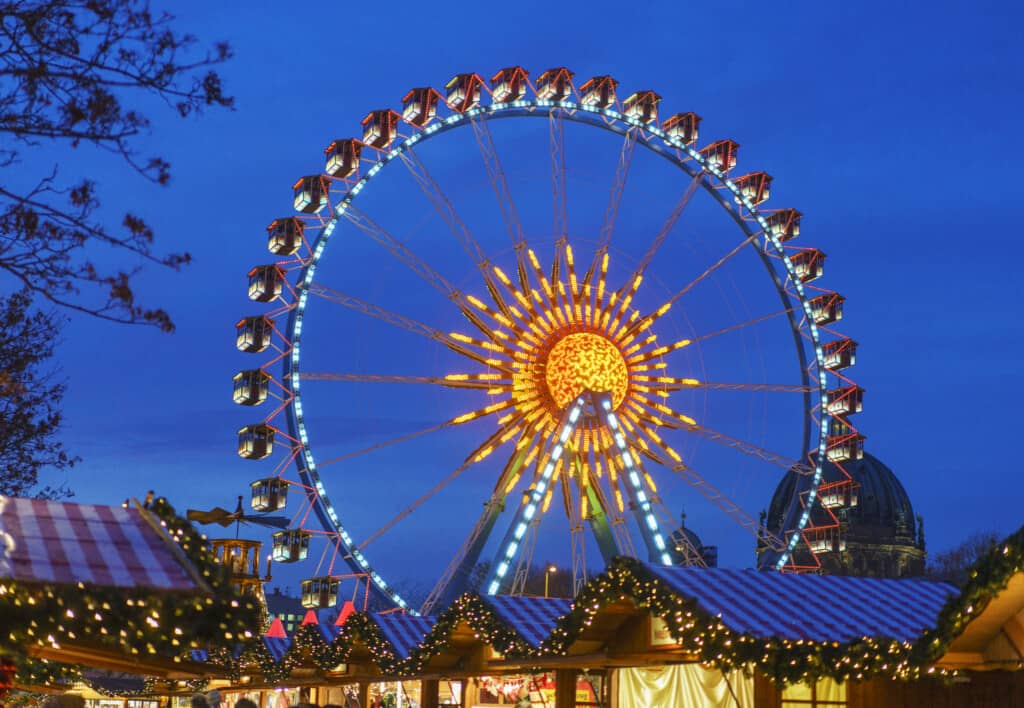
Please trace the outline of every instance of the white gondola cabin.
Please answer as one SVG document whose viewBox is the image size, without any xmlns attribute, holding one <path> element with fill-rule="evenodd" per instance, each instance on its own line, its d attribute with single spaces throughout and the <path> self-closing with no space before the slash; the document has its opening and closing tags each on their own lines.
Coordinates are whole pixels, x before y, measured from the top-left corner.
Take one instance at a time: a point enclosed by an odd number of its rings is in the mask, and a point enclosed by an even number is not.
<svg viewBox="0 0 1024 708">
<path fill-rule="evenodd" d="M 542 100 L 559 101 L 564 100 L 572 94 L 573 88 L 572 81 L 574 74 L 566 68 L 560 67 L 546 70 L 538 77 L 536 88 L 538 98 Z"/>
<path fill-rule="evenodd" d="M 838 418 L 833 418 L 829 425 L 829 434 L 826 440 L 826 457 L 833 462 L 841 462 L 862 459 L 865 436 L 859 433 L 846 422 Z"/>
<path fill-rule="evenodd" d="M 358 171 L 361 154 L 362 144 L 358 139 L 352 138 L 333 140 L 325 150 L 325 172 L 332 177 L 343 179 L 351 176 Z"/>
<path fill-rule="evenodd" d="M 269 391 L 270 375 L 261 369 L 254 370 L 244 370 L 237 373 L 233 378 L 233 399 L 236 404 L 250 406 L 262 404 L 267 398 Z"/>
<path fill-rule="evenodd" d="M 705 161 L 708 166 L 722 172 L 727 172 L 736 166 L 737 162 L 737 156 L 739 144 L 729 139 L 714 142 L 698 151 Z"/>
<path fill-rule="evenodd" d="M 852 385 L 832 390 L 827 392 L 827 409 L 830 414 L 847 416 L 862 412 L 864 389 L 856 385 Z"/>
<path fill-rule="evenodd" d="M 613 106 L 617 101 L 616 88 L 619 82 L 610 76 L 597 76 L 588 80 L 580 87 L 581 101 L 583 105 L 604 109 Z"/>
<path fill-rule="evenodd" d="M 809 529 L 804 532 L 804 537 L 808 546 L 813 553 L 818 554 L 833 552 L 843 552 L 846 548 L 845 542 L 835 528 L 828 528 L 824 529 Z"/>
<path fill-rule="evenodd" d="M 859 486 L 850 479 L 845 479 L 840 481 L 823 484 L 819 488 L 818 496 L 823 506 L 833 509 L 838 508 L 851 508 L 858 505 L 858 491 Z"/>
<path fill-rule="evenodd" d="M 525 95 L 528 85 L 528 73 L 523 67 L 515 66 L 502 69 L 491 78 L 492 99 L 496 103 L 504 103 L 519 100 Z"/>
<path fill-rule="evenodd" d="M 424 126 L 436 117 L 438 103 L 441 97 L 438 91 L 430 87 L 412 88 L 403 98 L 403 106 L 402 117 L 407 123 L 420 127 Z"/>
<path fill-rule="evenodd" d="M 446 101 L 451 110 L 461 113 L 479 106 L 484 82 L 483 78 L 475 73 L 456 74 L 446 85 Z"/>
<path fill-rule="evenodd" d="M 802 214 L 798 211 L 791 208 L 787 208 L 775 212 L 767 216 L 766 220 L 771 234 L 777 239 L 782 242 L 787 242 L 796 238 L 800 233 L 800 222 Z"/>
<path fill-rule="evenodd" d="M 812 318 L 816 325 L 822 326 L 834 323 L 842 319 L 843 315 L 843 306 L 845 301 L 844 297 L 836 293 L 827 293 L 808 300 L 811 311 Z"/>
<path fill-rule="evenodd" d="M 770 186 L 773 178 L 765 172 L 756 172 L 744 175 L 735 179 L 734 183 L 740 191 L 740 195 L 756 206 L 765 202 L 770 197 Z"/>
<path fill-rule="evenodd" d="M 824 364 L 825 368 L 831 371 L 840 371 L 856 364 L 856 355 L 857 343 L 851 339 L 847 338 L 840 339 L 828 342 L 822 345 L 822 349 Z"/>
<path fill-rule="evenodd" d="M 272 560 L 279 562 L 290 563 L 305 560 L 308 555 L 311 536 L 311 532 L 301 529 L 288 529 L 272 534 Z"/>
<path fill-rule="evenodd" d="M 701 121 L 701 117 L 691 111 L 684 113 L 678 113 L 670 117 L 663 123 L 662 128 L 668 135 L 680 141 L 689 146 L 697 142 L 699 125 Z"/>
<path fill-rule="evenodd" d="M 626 116 L 639 121 L 644 124 L 657 123 L 657 108 L 661 99 L 660 95 L 651 90 L 644 90 L 633 93 L 624 101 L 623 108 L 623 112 Z"/>
<path fill-rule="evenodd" d="M 796 277 L 802 283 L 807 283 L 819 278 L 823 275 L 824 263 L 827 256 L 821 251 L 814 248 L 809 248 L 798 251 L 790 257 Z"/>
<path fill-rule="evenodd" d="M 304 608 L 311 609 L 322 609 L 335 607 L 338 599 L 339 579 L 328 576 L 311 578 L 303 580 L 301 584 L 301 601 Z"/>
<path fill-rule="evenodd" d="M 264 423 L 243 426 L 238 432 L 238 456 L 245 459 L 263 459 L 269 456 L 273 450 L 275 431 L 272 427 Z"/>
<path fill-rule="evenodd" d="M 298 217 L 283 217 L 273 220 L 267 228 L 268 238 L 268 250 L 275 255 L 294 255 L 303 244 L 304 224 Z"/>
<path fill-rule="evenodd" d="M 293 206 L 296 211 L 310 214 L 320 212 L 328 203 L 328 191 L 329 187 L 327 178 L 321 175 L 312 175 L 300 178 L 293 186 Z"/>
<path fill-rule="evenodd" d="M 363 143 L 378 148 L 387 148 L 396 137 L 398 122 L 400 118 L 399 114 L 391 109 L 371 111 L 363 120 L 361 124 L 363 128 Z"/>
<path fill-rule="evenodd" d="M 277 265 L 263 265 L 252 268 L 248 274 L 248 296 L 251 300 L 259 302 L 270 302 L 281 296 L 285 276 L 283 272 Z"/>
<path fill-rule="evenodd" d="M 271 512 L 280 510 L 286 507 L 289 482 L 280 478 L 275 477 L 257 480 L 251 483 L 251 494 L 250 505 L 253 510 L 259 512 Z"/>
<path fill-rule="evenodd" d="M 264 316 L 245 317 L 236 324 L 236 348 L 240 351 L 250 353 L 258 353 L 266 350 L 271 343 L 273 332 L 273 321 Z"/>
</svg>

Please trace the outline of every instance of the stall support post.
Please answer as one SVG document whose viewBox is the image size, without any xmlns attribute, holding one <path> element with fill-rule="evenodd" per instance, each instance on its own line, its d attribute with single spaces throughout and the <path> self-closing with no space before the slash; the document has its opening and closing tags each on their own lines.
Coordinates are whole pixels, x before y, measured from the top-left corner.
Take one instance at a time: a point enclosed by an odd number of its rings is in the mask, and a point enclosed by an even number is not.
<svg viewBox="0 0 1024 708">
<path fill-rule="evenodd" d="M 576 700 L 577 670 L 573 669 L 559 669 L 555 671 L 556 677 L 556 685 L 555 708 L 575 708 Z"/>
<path fill-rule="evenodd" d="M 425 679 L 421 681 L 421 708 L 438 708 L 439 704 L 439 681 L 436 679 Z"/>
</svg>

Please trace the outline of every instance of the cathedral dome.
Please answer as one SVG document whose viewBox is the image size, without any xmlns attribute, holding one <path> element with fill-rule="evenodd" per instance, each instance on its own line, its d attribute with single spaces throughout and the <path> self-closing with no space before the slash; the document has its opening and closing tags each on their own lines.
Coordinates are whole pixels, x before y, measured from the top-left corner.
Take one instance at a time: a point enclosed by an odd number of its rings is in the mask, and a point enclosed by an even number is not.
<svg viewBox="0 0 1024 708">
<path fill-rule="evenodd" d="M 671 535 L 673 549 L 672 556 L 676 565 L 691 565 L 698 564 L 710 567 L 717 567 L 717 546 L 704 545 L 698 534 L 686 526 L 686 515 L 683 511 L 680 516 L 680 525 Z"/>
<path fill-rule="evenodd" d="M 845 510 L 845 516 L 850 525 L 850 532 L 870 529 L 878 533 L 886 532 L 892 537 L 916 539 L 917 531 L 913 508 L 906 490 L 893 472 L 877 458 L 865 452 L 862 459 L 844 463 L 844 469 L 850 474 L 858 488 L 856 493 L 858 500 L 857 505 Z M 782 524 L 785 512 L 795 493 L 798 476 L 796 472 L 791 471 L 786 474 L 774 493 L 768 512 L 767 523 L 768 529 L 777 533 Z M 825 479 L 840 479 L 841 473 L 829 462 L 823 471 Z"/>
<path fill-rule="evenodd" d="M 865 574 L 899 577 L 923 573 L 924 553 L 923 529 L 915 515 L 907 492 L 892 470 L 877 458 L 865 452 L 862 459 L 843 463 L 843 467 L 851 476 L 856 486 L 857 504 L 833 509 L 839 521 L 844 552 L 818 557 L 829 572 Z M 791 469 L 779 483 L 772 498 L 765 523 L 767 530 L 781 535 L 786 513 L 796 494 L 798 484 L 807 480 Z M 830 462 L 823 470 L 825 480 L 839 480 L 843 474 Z"/>
</svg>

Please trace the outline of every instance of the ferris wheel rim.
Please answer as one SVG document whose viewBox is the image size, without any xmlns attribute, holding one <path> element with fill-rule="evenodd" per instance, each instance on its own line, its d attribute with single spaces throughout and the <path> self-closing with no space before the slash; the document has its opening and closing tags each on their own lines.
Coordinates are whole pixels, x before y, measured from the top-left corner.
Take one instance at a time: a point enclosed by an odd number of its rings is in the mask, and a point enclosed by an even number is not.
<svg viewBox="0 0 1024 708">
<path fill-rule="evenodd" d="M 396 141 L 389 151 L 380 150 L 380 156 L 346 192 L 311 245 L 311 258 L 299 271 L 297 303 L 289 312 L 287 330 L 292 351 L 283 358 L 284 379 L 291 384 L 293 399 L 284 410 L 289 433 L 300 445 L 297 466 L 318 519 L 353 572 L 366 574 L 377 590 L 408 612 L 417 613 L 374 568 L 351 537 L 334 507 L 317 470 L 303 416 L 300 382 L 302 320 L 317 267 L 333 232 L 348 206 L 380 171 L 407 150 L 432 137 L 469 124 L 475 118 L 548 117 L 553 111 L 560 111 L 561 117 L 570 121 L 604 129 L 620 135 L 633 128 L 641 129 L 637 140 L 654 153 L 667 159 L 691 178 L 701 175 L 701 185 L 734 219 L 748 237 L 763 235 L 783 265 L 801 308 L 787 308 L 787 316 L 796 341 L 802 377 L 813 384 L 806 395 L 808 402 L 803 413 L 806 426 L 811 418 L 811 396 L 817 391 L 823 411 L 827 386 L 820 336 L 812 315 L 808 297 L 791 261 L 756 205 L 743 196 L 728 174 L 708 164 L 696 150 L 663 131 L 659 126 L 643 122 L 610 108 L 599 108 L 568 100 L 521 99 L 516 101 L 483 105 L 453 114 L 423 127 L 413 126 L 415 133 Z M 829 416 L 822 413 L 818 431 L 817 450 L 812 448 L 808 431 L 804 434 L 803 455 L 815 454 L 814 474 L 808 476 L 807 502 L 802 514 L 796 505 L 789 515 L 797 520 L 786 542 L 786 548 L 772 564 L 780 570 L 791 557 L 809 520 L 823 473 Z M 756 248 L 772 278 L 774 287 L 788 306 L 789 291 L 762 250 Z M 729 206 L 729 197 L 741 204 L 761 230 L 756 230 Z M 681 152 L 700 169 L 695 169 L 671 152 L 651 145 L 654 137 L 671 149 Z M 802 336 L 805 331 L 812 341 L 813 359 L 807 356 Z M 818 373 L 816 381 L 807 374 L 812 360 Z M 728 193 L 727 197 L 709 179 L 714 178 Z M 595 116 L 599 120 L 582 120 L 577 116 Z M 806 325 L 796 319 L 798 312 Z"/>
</svg>

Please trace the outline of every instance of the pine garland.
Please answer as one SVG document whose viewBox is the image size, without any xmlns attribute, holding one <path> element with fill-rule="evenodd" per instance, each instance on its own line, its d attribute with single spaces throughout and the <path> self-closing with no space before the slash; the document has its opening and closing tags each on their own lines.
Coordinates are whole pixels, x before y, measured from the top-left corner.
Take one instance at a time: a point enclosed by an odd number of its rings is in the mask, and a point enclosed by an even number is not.
<svg viewBox="0 0 1024 708">
<path fill-rule="evenodd" d="M 1024 527 L 976 563 L 971 578 L 961 594 L 950 599 L 938 616 L 937 627 L 926 631 L 914 642 L 867 636 L 848 642 L 820 642 L 756 637 L 729 629 L 720 618 L 701 610 L 695 602 L 680 596 L 634 559 L 617 558 L 604 573 L 590 580 L 539 647 L 533 648 L 479 596 L 470 592 L 460 597 L 436 618 L 427 634 L 404 659 L 369 613 L 352 614 L 336 637 L 329 643 L 313 624 L 300 627 L 282 661 L 275 662 L 261 642 L 255 641 L 236 664 L 251 663 L 271 684 L 285 680 L 293 668 L 309 659 L 319 670 L 328 670 L 348 660 L 356 642 L 366 646 L 373 664 L 385 675 L 415 676 L 430 660 L 448 649 L 456 627 L 464 622 L 480 639 L 508 657 L 526 660 L 565 655 L 598 613 L 612 603 L 625 600 L 663 620 L 674 640 L 702 663 L 724 671 L 757 671 L 781 685 L 827 678 L 841 682 L 879 677 L 913 680 L 925 676 L 950 677 L 956 673 L 935 667 L 936 662 L 969 622 L 978 616 L 1014 574 L 1024 571 Z M 220 663 L 224 655 L 211 656 L 211 660 Z"/>
<path fill-rule="evenodd" d="M 50 584 L 25 584 L 11 580 L 0 581 L 0 652 L 14 656 L 19 663 L 17 682 L 22 685 L 52 686 L 81 677 L 77 668 L 55 668 L 63 665 L 53 662 L 38 663 L 20 656 L 27 646 L 59 647 L 64 643 L 85 641 L 119 649 L 129 656 L 159 655 L 179 661 L 187 657 L 189 650 L 203 646 L 230 645 L 253 636 L 250 630 L 258 621 L 258 608 L 248 599 L 235 596 L 227 569 L 217 563 L 204 538 L 185 520 L 177 516 L 171 506 L 162 497 L 153 503 L 151 509 L 213 591 L 211 595 L 184 597 L 179 594 L 157 593 L 141 588 L 111 588 L 82 583 L 73 586 Z"/>
</svg>

